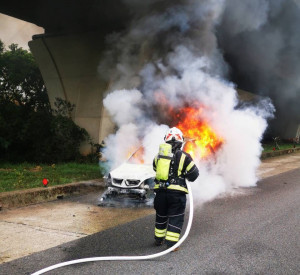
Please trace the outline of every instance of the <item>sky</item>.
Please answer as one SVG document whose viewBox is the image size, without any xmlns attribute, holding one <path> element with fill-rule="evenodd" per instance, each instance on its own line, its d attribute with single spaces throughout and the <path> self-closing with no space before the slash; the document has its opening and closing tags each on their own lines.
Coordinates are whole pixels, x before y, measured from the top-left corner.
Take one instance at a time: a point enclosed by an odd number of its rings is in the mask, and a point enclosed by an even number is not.
<svg viewBox="0 0 300 275">
<path fill-rule="evenodd" d="M 6 47 L 11 44 L 14 43 L 18 44 L 20 46 L 25 49 L 29 49 L 28 44 L 29 41 L 32 40 L 32 36 L 36 34 L 39 34 L 44 33 L 44 29 L 34 24 L 21 20 L 15 18 L 10 16 L 5 15 L 0 13 L 0 38 L 4 43 Z"/>
</svg>

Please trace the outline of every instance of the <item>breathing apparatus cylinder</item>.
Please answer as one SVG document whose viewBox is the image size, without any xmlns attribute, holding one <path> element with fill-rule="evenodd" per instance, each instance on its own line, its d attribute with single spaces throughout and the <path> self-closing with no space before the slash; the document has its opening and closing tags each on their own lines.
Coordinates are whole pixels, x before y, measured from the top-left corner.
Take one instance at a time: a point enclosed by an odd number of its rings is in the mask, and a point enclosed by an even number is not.
<svg viewBox="0 0 300 275">
<path fill-rule="evenodd" d="M 33 275 L 39 275 L 58 268 L 66 266 L 80 263 L 100 261 L 130 261 L 145 260 L 157 258 L 167 254 L 171 252 L 178 247 L 184 242 L 188 235 L 190 231 L 192 224 L 194 210 L 193 207 L 193 198 L 191 188 L 189 183 L 187 181 L 187 188 L 189 192 L 189 199 L 190 203 L 189 212 L 189 217 L 186 230 L 184 234 L 178 242 L 173 246 L 161 252 L 149 255 L 139 256 L 112 256 L 94 257 L 79 259 L 56 264 L 40 270 L 32 274 Z"/>
</svg>

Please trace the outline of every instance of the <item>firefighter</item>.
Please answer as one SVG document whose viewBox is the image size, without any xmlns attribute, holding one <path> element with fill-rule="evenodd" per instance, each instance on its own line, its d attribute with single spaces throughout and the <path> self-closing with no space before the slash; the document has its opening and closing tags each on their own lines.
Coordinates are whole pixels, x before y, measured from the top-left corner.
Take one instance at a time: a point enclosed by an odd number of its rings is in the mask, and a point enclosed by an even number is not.
<svg viewBox="0 0 300 275">
<path fill-rule="evenodd" d="M 199 171 L 189 154 L 181 150 L 184 139 L 182 132 L 178 128 L 174 127 L 167 132 L 164 138 L 165 143 L 161 144 L 159 147 L 159 152 L 153 160 L 153 168 L 156 173 L 155 184 L 154 190 L 156 194 L 154 201 L 154 207 L 156 211 L 155 234 L 155 243 L 157 246 L 161 245 L 165 242 L 169 248 L 178 242 L 184 221 L 184 216 L 186 204 L 186 195 L 188 192 L 186 184 L 186 179 L 189 181 L 195 181 L 199 175 Z"/>
</svg>

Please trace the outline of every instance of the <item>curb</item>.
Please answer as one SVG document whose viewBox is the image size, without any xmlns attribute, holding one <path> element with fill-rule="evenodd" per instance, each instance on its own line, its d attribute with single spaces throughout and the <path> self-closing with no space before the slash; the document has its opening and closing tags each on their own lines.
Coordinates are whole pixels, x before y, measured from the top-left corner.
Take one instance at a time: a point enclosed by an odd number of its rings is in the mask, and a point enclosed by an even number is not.
<svg viewBox="0 0 300 275">
<path fill-rule="evenodd" d="M 265 160 L 264 159 L 278 156 L 282 155 L 289 154 L 297 152 L 300 152 L 300 147 L 296 147 L 298 148 L 294 148 L 281 150 L 269 152 L 263 152 L 261 156 L 261 160 Z"/>
<path fill-rule="evenodd" d="M 99 179 L 97 180 L 93 180 L 74 183 L 54 186 L 29 189 L 25 190 L 6 192 L 0 193 L 0 211 L 4 209 L 20 207 L 38 203 L 43 202 L 51 201 L 64 198 L 73 195 L 86 194 L 95 191 L 99 191 L 104 190 L 105 186 L 103 179 Z"/>
</svg>

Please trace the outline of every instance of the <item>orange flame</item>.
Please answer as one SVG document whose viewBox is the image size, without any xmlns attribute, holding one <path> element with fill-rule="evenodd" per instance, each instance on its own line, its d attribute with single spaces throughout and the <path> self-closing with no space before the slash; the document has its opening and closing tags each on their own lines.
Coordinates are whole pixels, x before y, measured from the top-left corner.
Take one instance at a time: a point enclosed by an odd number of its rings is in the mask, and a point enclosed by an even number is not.
<svg viewBox="0 0 300 275">
<path fill-rule="evenodd" d="M 215 153 L 219 149 L 223 142 L 223 139 L 217 135 L 214 131 L 203 118 L 203 114 L 204 108 L 200 107 L 196 108 L 190 107 L 185 107 L 180 109 L 176 116 L 179 120 L 178 124 L 175 126 L 182 131 L 184 135 L 189 141 L 187 141 L 184 147 L 184 151 L 188 153 L 194 158 L 204 158 Z"/>
<path fill-rule="evenodd" d="M 185 144 L 183 150 L 191 155 L 195 159 L 206 158 L 213 155 L 221 146 L 224 141 L 222 137 L 218 135 L 215 131 L 204 118 L 205 107 L 198 102 L 193 102 L 192 107 L 189 103 L 188 105 L 179 109 L 170 105 L 166 97 L 161 91 L 154 93 L 154 97 L 158 103 L 155 107 L 156 112 L 160 114 L 161 122 L 165 124 L 168 120 L 170 128 L 175 124 L 183 133 L 185 138 Z M 128 158 L 133 153 L 132 157 L 129 159 L 133 163 L 144 163 L 143 156 L 144 152 L 143 149 L 136 152 L 131 148 L 128 153 Z M 171 120 L 174 124 L 171 125 Z"/>
</svg>

